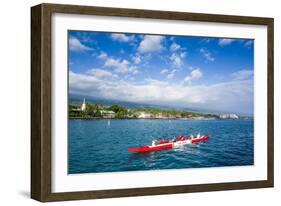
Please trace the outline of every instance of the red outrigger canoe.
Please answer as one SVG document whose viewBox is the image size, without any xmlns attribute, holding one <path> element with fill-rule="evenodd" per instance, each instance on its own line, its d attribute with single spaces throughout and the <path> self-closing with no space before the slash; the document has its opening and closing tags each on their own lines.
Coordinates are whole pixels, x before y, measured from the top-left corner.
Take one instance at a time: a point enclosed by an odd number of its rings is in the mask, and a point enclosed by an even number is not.
<svg viewBox="0 0 281 206">
<path fill-rule="evenodd" d="M 183 145 L 195 143 L 208 140 L 209 138 L 209 136 L 208 135 L 204 135 L 202 136 L 190 139 L 183 138 L 178 140 L 164 140 L 159 142 L 155 144 L 155 142 L 150 146 L 144 146 L 136 148 L 129 148 L 128 151 L 131 152 L 137 153 L 155 151 L 162 150 L 171 149 L 179 147 Z"/>
</svg>

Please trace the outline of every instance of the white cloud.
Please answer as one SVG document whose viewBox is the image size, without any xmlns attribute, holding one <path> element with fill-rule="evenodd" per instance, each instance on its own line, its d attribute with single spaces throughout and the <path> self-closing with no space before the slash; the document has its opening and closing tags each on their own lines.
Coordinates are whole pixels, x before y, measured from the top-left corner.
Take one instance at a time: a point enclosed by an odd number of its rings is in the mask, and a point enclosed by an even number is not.
<svg viewBox="0 0 281 206">
<path fill-rule="evenodd" d="M 139 70 L 135 69 L 131 72 L 134 74 L 138 74 L 139 72 Z M 135 66 L 134 68 L 136 68 Z"/>
<path fill-rule="evenodd" d="M 230 44 L 235 41 L 235 39 L 231 39 L 227 38 L 228 39 L 224 38 L 223 39 L 219 39 L 218 45 L 219 44 L 221 46 L 225 46 Z"/>
<path fill-rule="evenodd" d="M 184 58 L 186 56 L 187 52 L 182 52 L 179 54 L 181 58 Z"/>
<path fill-rule="evenodd" d="M 106 53 L 102 51 L 98 56 L 98 58 L 104 60 L 108 57 L 107 53 Z"/>
<path fill-rule="evenodd" d="M 116 33 L 115 34 L 111 34 L 111 38 L 116 41 L 123 42 L 128 42 L 134 40 L 134 35 L 129 36 L 124 34 Z"/>
<path fill-rule="evenodd" d="M 132 59 L 135 64 L 140 64 L 141 62 L 141 57 L 138 55 L 134 56 L 133 55 Z"/>
<path fill-rule="evenodd" d="M 244 69 L 246 70 L 242 70 L 232 73 L 231 75 L 234 80 L 245 80 L 253 78 L 254 73 L 253 70 L 248 70 Z"/>
<path fill-rule="evenodd" d="M 122 59 L 115 59 L 111 57 L 109 57 L 105 60 L 104 67 L 109 67 L 114 69 L 116 73 L 124 73 L 122 74 L 127 73 L 134 72 L 138 69 L 136 67 L 131 65 L 130 62 L 125 59 L 121 60 Z"/>
<path fill-rule="evenodd" d="M 114 78 L 110 81 L 90 75 L 84 74 L 80 74 L 69 71 L 69 77 L 70 93 L 74 93 L 78 94 L 110 99 L 116 99 L 126 101 L 150 103 L 194 108 L 224 111 L 252 113 L 253 107 L 253 80 L 230 80 L 232 81 L 208 85 L 201 84 L 199 85 L 194 85 L 174 83 L 167 83 L 166 81 L 162 81 L 150 79 L 137 83 L 136 81 L 130 82 Z M 193 75 L 199 78 L 200 74 L 194 71 Z"/>
<path fill-rule="evenodd" d="M 93 85 L 99 85 L 101 82 L 98 78 L 92 75 L 83 74 L 75 73 L 71 71 L 69 71 L 69 85 L 70 93 L 83 93 L 81 94 L 91 93 L 91 92 Z"/>
<path fill-rule="evenodd" d="M 166 86 L 170 83 L 163 81 L 150 78 L 146 78 L 146 80 L 145 78 L 143 84 L 152 85 L 162 86 Z"/>
<path fill-rule="evenodd" d="M 160 72 L 160 74 L 164 74 L 168 72 L 170 70 L 166 69 L 162 69 Z"/>
<path fill-rule="evenodd" d="M 171 56 L 169 58 L 171 62 L 173 67 L 179 68 L 183 66 L 184 62 L 183 64 L 183 58 L 186 56 L 187 52 L 186 53 L 185 48 L 183 48 L 178 44 L 174 42 L 173 42 L 170 47 L 169 49 L 171 53 Z"/>
<path fill-rule="evenodd" d="M 213 61 L 216 59 L 212 56 L 211 52 L 210 52 L 206 49 L 202 48 L 198 51 L 204 56 L 204 58 L 209 61 Z"/>
<path fill-rule="evenodd" d="M 168 79 L 172 79 L 174 77 L 176 70 L 174 69 L 165 77 Z"/>
<path fill-rule="evenodd" d="M 98 78 L 108 78 L 113 77 L 113 74 L 110 72 L 102 69 L 96 68 L 94 69 L 92 69 L 88 71 L 87 70 L 87 74 L 94 76 Z"/>
<path fill-rule="evenodd" d="M 82 44 L 78 39 L 74 37 L 70 37 L 69 40 L 69 49 L 72 51 L 77 51 L 77 52 L 81 51 L 85 51 L 92 50 L 92 49 Z"/>
<path fill-rule="evenodd" d="M 203 74 L 199 68 L 195 68 L 197 69 L 192 70 L 190 74 L 191 75 L 186 76 L 184 80 L 184 84 L 185 83 L 191 84 L 193 80 L 194 80 L 200 79 L 203 75 Z"/>
<path fill-rule="evenodd" d="M 181 47 L 181 46 L 175 43 L 172 43 L 170 47 L 170 51 L 173 52 L 174 52 L 180 49 Z"/>
<path fill-rule="evenodd" d="M 177 68 L 180 68 L 183 64 L 182 58 L 181 55 L 173 53 L 170 57 L 171 62 L 172 60 L 172 65 Z"/>
<path fill-rule="evenodd" d="M 96 57 L 104 62 L 103 68 L 112 68 L 117 73 L 123 74 L 130 73 L 137 74 L 138 72 L 137 67 L 127 60 L 125 59 L 116 59 L 110 56 L 108 56 L 108 54 L 102 51 L 100 51 L 102 52 Z"/>
<path fill-rule="evenodd" d="M 139 48 L 138 46 L 138 50 L 141 54 L 142 53 L 159 52 L 160 51 L 163 49 L 162 42 L 164 39 L 164 37 L 163 36 L 149 35 L 144 35 L 143 39 L 140 43 Z"/>
</svg>

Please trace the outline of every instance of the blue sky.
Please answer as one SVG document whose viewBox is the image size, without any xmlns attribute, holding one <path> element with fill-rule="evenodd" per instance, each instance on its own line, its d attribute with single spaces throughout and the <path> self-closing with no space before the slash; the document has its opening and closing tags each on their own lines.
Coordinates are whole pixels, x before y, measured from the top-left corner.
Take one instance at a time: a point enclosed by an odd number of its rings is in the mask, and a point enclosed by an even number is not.
<svg viewBox="0 0 281 206">
<path fill-rule="evenodd" d="M 243 114 L 253 114 L 253 86 L 254 64 L 254 40 L 244 39 L 215 38 L 180 36 L 170 36 L 98 32 L 69 31 L 68 35 L 69 57 L 69 93 L 108 99 L 116 99 L 126 101 L 164 105 L 217 111 L 233 112 Z"/>
</svg>

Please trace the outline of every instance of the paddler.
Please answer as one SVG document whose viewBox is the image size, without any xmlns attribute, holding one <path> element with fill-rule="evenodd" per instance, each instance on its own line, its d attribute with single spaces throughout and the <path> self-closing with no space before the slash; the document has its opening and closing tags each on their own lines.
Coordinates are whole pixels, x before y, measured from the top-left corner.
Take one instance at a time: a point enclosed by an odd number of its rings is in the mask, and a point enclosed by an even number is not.
<svg viewBox="0 0 281 206">
<path fill-rule="evenodd" d="M 177 141 L 182 141 L 186 139 L 187 138 L 183 135 L 180 135 L 179 137 L 174 140 Z"/>
<path fill-rule="evenodd" d="M 192 134 L 189 135 L 189 136 L 191 140 L 194 139 L 194 135 Z"/>
</svg>

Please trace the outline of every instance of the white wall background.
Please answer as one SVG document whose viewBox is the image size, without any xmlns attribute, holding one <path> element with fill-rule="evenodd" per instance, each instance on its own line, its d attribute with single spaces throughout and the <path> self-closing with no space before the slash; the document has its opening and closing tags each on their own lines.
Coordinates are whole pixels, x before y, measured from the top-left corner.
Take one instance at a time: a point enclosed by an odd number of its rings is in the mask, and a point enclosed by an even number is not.
<svg viewBox="0 0 281 206">
<path fill-rule="evenodd" d="M 1 2 L 0 13 L 1 30 L 0 35 L 0 107 L 1 111 L 0 122 L 0 135 L 1 139 L 0 146 L 0 205 L 40 205 L 36 201 L 29 199 L 30 171 L 30 52 L 30 7 L 42 2 L 35 0 L 23 1 L 9 0 Z M 274 17 L 275 21 L 275 140 L 275 188 L 263 189 L 228 191 L 155 196 L 94 200 L 47 203 L 47 205 L 132 205 L 169 205 L 173 204 L 182 205 L 226 205 L 230 206 L 245 205 L 280 205 L 281 195 L 281 141 L 280 112 L 281 98 L 280 93 L 281 81 L 280 64 L 281 56 L 280 38 L 281 36 L 281 15 L 279 1 L 269 0 L 246 0 L 135 0 L 109 0 L 105 1 L 99 0 L 59 0 L 55 1 L 43 1 L 47 3 L 61 3 L 134 8 L 179 11 L 223 14 L 257 16 Z"/>
</svg>

